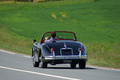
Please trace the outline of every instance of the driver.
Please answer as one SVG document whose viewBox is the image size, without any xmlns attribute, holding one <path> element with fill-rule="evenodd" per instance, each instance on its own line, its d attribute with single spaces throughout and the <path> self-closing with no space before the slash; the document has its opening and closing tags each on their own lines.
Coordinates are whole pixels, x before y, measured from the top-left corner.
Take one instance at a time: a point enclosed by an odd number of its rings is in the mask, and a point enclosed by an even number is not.
<svg viewBox="0 0 120 80">
<path fill-rule="evenodd" d="M 48 37 L 45 38 L 45 42 L 51 41 L 55 41 L 56 33 L 57 32 L 51 32 L 51 39 L 48 39 Z"/>
</svg>

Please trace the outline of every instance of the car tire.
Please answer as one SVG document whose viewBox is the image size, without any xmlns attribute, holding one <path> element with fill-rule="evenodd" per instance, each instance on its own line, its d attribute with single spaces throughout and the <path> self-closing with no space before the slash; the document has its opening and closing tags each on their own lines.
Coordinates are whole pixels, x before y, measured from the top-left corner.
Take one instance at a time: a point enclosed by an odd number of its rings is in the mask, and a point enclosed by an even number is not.
<svg viewBox="0 0 120 80">
<path fill-rule="evenodd" d="M 81 69 L 85 69 L 86 65 L 86 61 L 83 60 L 79 62 L 79 68 Z"/>
<path fill-rule="evenodd" d="M 33 67 L 39 67 L 39 62 L 35 62 L 34 60 L 33 65 Z"/>
<path fill-rule="evenodd" d="M 71 68 L 76 68 L 76 64 L 72 63 L 70 64 Z"/>
<path fill-rule="evenodd" d="M 42 68 L 47 68 L 47 63 L 46 62 L 42 62 L 40 63 L 41 67 Z"/>
<path fill-rule="evenodd" d="M 38 57 L 34 54 L 36 53 L 32 51 L 32 57 L 33 63 L 33 67 L 39 67 L 39 60 L 38 62 L 34 60 L 36 59 L 34 58 L 36 58 Z"/>
</svg>

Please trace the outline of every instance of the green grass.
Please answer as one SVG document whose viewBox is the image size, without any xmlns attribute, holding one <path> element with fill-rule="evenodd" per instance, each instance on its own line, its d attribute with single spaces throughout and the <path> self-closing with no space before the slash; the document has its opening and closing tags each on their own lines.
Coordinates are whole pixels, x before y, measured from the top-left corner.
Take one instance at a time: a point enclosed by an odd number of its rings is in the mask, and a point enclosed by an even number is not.
<svg viewBox="0 0 120 80">
<path fill-rule="evenodd" d="M 57 1 L 37 3 L 16 3 L 18 4 L 12 3 L 1 3 L 0 6 L 0 48 L 2 49 L 6 49 L 12 51 L 31 55 L 31 51 L 32 45 L 33 44 L 32 40 L 35 39 L 39 42 L 43 33 L 47 31 L 71 31 L 75 32 L 77 36 L 79 41 L 86 45 L 88 56 L 88 64 L 100 66 L 109 67 L 120 68 L 120 36 L 120 4 L 119 6 L 120 1 L 118 0 L 69 0 L 65 0 L 63 1 Z"/>
</svg>

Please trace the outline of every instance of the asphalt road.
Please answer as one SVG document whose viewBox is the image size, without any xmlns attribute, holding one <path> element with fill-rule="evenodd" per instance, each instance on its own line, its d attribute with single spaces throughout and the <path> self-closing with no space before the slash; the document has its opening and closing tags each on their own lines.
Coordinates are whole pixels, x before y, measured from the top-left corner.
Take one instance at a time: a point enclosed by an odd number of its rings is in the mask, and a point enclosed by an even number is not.
<svg viewBox="0 0 120 80">
<path fill-rule="evenodd" d="M 52 66 L 53 65 L 48 65 L 48 68 L 43 69 L 41 68 L 34 68 L 32 65 L 32 61 L 30 57 L 31 56 L 25 56 L 27 55 L 20 54 L 9 52 L 2 50 L 0 50 L 0 80 L 120 80 L 120 69 L 113 69 L 103 68 L 93 67 L 87 66 L 86 69 L 80 69 L 79 70 L 78 65 L 76 69 L 71 69 L 69 64 L 63 64 Z"/>
</svg>

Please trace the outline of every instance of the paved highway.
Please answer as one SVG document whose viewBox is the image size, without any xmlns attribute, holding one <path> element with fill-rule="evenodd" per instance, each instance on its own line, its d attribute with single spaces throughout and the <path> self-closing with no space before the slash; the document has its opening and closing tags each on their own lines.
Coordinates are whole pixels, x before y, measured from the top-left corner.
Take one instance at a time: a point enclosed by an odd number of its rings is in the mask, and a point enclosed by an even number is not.
<svg viewBox="0 0 120 80">
<path fill-rule="evenodd" d="M 87 66 L 86 69 L 80 69 L 79 70 L 78 65 L 76 69 L 71 69 L 69 64 L 64 64 L 52 66 L 53 65 L 48 65 L 48 68 L 43 69 L 41 68 L 34 68 L 32 65 L 32 61 L 30 57 L 31 56 L 28 56 L 21 54 L 14 53 L 2 50 L 0 50 L 0 80 L 120 80 L 120 69 L 113 69 L 103 68 L 93 67 Z"/>
</svg>

